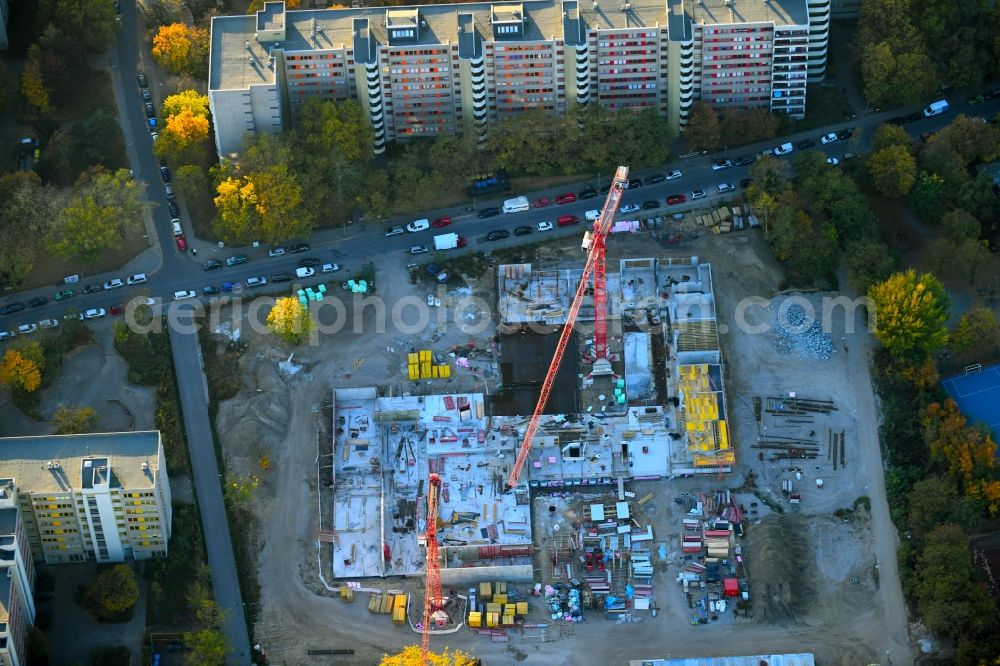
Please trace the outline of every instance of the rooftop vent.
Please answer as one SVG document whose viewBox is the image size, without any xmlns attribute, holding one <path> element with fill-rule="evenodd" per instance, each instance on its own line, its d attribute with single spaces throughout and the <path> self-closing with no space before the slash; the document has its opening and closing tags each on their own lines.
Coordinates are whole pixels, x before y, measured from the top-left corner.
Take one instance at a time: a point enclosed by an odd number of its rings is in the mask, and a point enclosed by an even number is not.
<svg viewBox="0 0 1000 666">
<path fill-rule="evenodd" d="M 144 470 L 144 471 L 149 469 L 149 466 L 147 462 L 143 462 L 142 464 L 141 462 L 141 469 Z"/>
<path fill-rule="evenodd" d="M 248 52 L 250 49 L 250 42 L 251 41 L 247 40 L 245 42 L 245 48 Z"/>
</svg>

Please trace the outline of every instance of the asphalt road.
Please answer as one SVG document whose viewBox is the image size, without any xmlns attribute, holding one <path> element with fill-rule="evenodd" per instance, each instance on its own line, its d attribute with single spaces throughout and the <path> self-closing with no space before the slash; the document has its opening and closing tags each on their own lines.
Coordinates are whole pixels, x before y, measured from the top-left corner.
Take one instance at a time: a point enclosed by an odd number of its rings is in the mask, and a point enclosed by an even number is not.
<svg viewBox="0 0 1000 666">
<path fill-rule="evenodd" d="M 9 297 L 3 302 L 26 301 L 35 295 L 49 295 L 50 301 L 44 305 L 0 317 L 0 330 L 16 329 L 18 325 L 49 317 L 57 319 L 71 309 L 78 311 L 121 304 L 138 295 L 147 294 L 169 301 L 177 290 L 195 290 L 256 276 L 268 278 L 278 273 L 293 273 L 299 260 L 307 257 L 340 264 L 348 273 L 370 260 L 382 257 L 404 261 L 426 261 L 433 252 L 433 234 L 455 232 L 468 239 L 467 252 L 511 246 L 557 236 L 582 235 L 588 224 L 583 220 L 585 211 L 601 207 L 604 196 L 557 206 L 553 200 L 558 191 L 505 193 L 503 199 L 523 194 L 533 201 L 543 196 L 553 199 L 551 206 L 481 220 L 471 207 L 427 211 L 380 225 L 355 225 L 344 231 L 327 229 L 314 235 L 310 252 L 268 258 L 265 247 L 203 251 L 196 257 L 176 251 L 158 168 L 145 122 L 145 116 L 135 79 L 135 37 L 123 30 L 118 46 L 122 89 L 134 96 L 134 104 L 124 104 L 122 120 L 129 140 L 134 140 L 137 157 L 136 177 L 146 179 L 153 202 L 157 237 L 163 256 L 163 265 L 144 285 L 81 295 L 82 283 L 75 286 L 77 293 L 71 300 L 51 302 L 52 289 Z M 749 166 L 713 171 L 710 164 L 723 153 L 679 159 L 661 169 L 646 170 L 632 177 L 646 177 L 653 173 L 682 170 L 683 178 L 628 191 L 622 205 L 657 200 L 661 208 L 618 217 L 625 219 L 651 214 L 667 215 L 742 197 L 738 182 L 749 175 Z M 725 155 L 734 161 L 741 156 L 751 156 L 785 141 L 799 142 L 807 138 L 817 139 L 828 131 L 861 127 L 865 133 L 857 152 L 864 151 L 873 128 L 904 110 L 866 115 L 852 121 L 805 133 L 731 150 Z M 953 98 L 951 112 L 902 126 L 917 139 L 924 132 L 933 132 L 950 123 L 959 112 L 991 118 L 1000 110 L 1000 98 L 972 107 Z M 454 220 L 448 227 L 386 237 L 382 234 L 390 226 L 425 217 L 432 219 L 446 214 Z M 223 259 L 236 254 L 247 254 L 251 261 L 239 266 L 208 272 L 202 270 L 202 261 L 213 258 Z M 539 222 L 555 222 L 558 215 L 577 215 L 582 223 L 541 233 L 536 230 Z M 811 148 L 841 159 L 848 148 L 848 140 L 822 146 Z M 503 229 L 512 233 L 508 239 L 491 242 L 485 239 L 489 231 Z M 123 20 L 127 26 L 134 18 L 134 4 L 123 3 Z M 346 274 L 317 275 L 305 284 L 346 278 Z M 664 200 L 672 194 L 685 194 L 686 203 L 669 207 Z M 736 192 L 720 196 L 717 185 L 724 182 L 736 185 Z M 416 245 L 428 246 L 430 253 L 410 257 L 409 250 Z M 536 229 L 530 235 L 515 236 L 512 231 L 521 225 Z M 697 188 L 706 192 L 706 199 L 692 202 L 690 193 Z M 588 181 L 560 191 L 577 192 L 596 182 Z M 111 277 L 127 277 L 123 275 L 105 275 L 84 282 L 98 284 Z M 479 202 L 478 209 L 501 204 L 501 200 Z"/>
<path fill-rule="evenodd" d="M 171 326 L 169 331 L 173 358 L 181 405 L 215 601 L 224 612 L 222 630 L 231 649 L 227 663 L 242 666 L 250 663 L 250 644 L 245 612 L 238 579 L 207 408 L 208 402 L 207 381 L 204 374 L 198 337 L 193 328 Z M 148 181 L 147 194 L 159 205 L 152 208 L 157 237 L 163 255 L 161 267 L 153 281 L 168 282 L 168 277 L 188 273 L 195 267 L 175 250 L 169 216 L 159 175 L 159 166 L 154 155 L 146 117 L 136 78 L 137 64 L 137 29 L 124 29 L 119 32 L 116 48 L 118 88 L 126 103 L 120 105 L 121 121 L 127 142 L 132 143 L 130 152 L 134 177 Z M 108 298 L 115 296 L 109 292 L 85 297 L 72 304 L 79 308 L 111 307 Z M 134 1 L 121 2 L 122 25 L 137 28 L 137 15 Z"/>
<path fill-rule="evenodd" d="M 225 613 L 222 629 L 232 648 L 229 664 L 249 664 L 249 638 L 225 508 L 208 412 L 208 393 L 198 338 L 191 324 L 189 307 L 177 318 L 181 326 L 170 326 L 171 345 L 196 492 L 202 523 L 215 600 Z"/>
</svg>

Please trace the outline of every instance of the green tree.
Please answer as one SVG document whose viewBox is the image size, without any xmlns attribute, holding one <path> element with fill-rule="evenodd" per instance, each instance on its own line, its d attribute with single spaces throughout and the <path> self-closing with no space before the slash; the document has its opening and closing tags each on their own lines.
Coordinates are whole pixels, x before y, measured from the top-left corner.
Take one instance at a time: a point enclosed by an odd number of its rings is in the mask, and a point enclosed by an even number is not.
<svg viewBox="0 0 1000 666">
<path fill-rule="evenodd" d="M 948 335 L 945 325 L 948 315 L 949 301 L 940 282 L 932 274 L 926 273 L 918 277 L 913 269 L 897 273 L 870 288 L 868 294 L 875 306 L 870 311 L 876 337 L 898 363 L 911 367 L 918 366 L 930 355 L 938 351 L 947 343 Z"/>
<path fill-rule="evenodd" d="M 964 313 L 951 336 L 951 348 L 956 352 L 960 353 L 975 350 L 988 354 L 994 351 L 1000 342 L 1000 325 L 991 309 L 983 307 L 975 307 Z"/>
<path fill-rule="evenodd" d="M 117 32 L 116 14 L 113 3 L 96 0 L 39 0 L 39 21 L 42 26 L 57 25 L 66 41 L 79 44 L 91 53 L 101 53 L 114 38 Z"/>
<path fill-rule="evenodd" d="M 39 250 L 52 222 L 62 205 L 63 198 L 53 187 L 42 187 L 36 173 L 24 171 L 0 176 L 0 237 L 17 238 L 18 243 L 0 243 L 0 283 L 11 286 L 19 286 L 33 269 Z"/>
<path fill-rule="evenodd" d="M 991 261 L 992 256 L 984 242 L 974 238 L 958 238 L 954 239 L 942 237 L 935 240 L 929 249 L 927 259 L 928 267 L 940 274 L 950 273 L 959 277 L 972 285 L 980 269 Z"/>
<path fill-rule="evenodd" d="M 199 195 L 203 196 L 210 191 L 210 182 L 205 172 L 199 167 L 195 165 L 184 165 L 177 169 L 174 179 L 174 186 L 180 195 L 186 199 L 191 199 Z"/>
<path fill-rule="evenodd" d="M 92 407 L 82 407 L 76 408 L 68 406 L 62 406 L 57 409 L 52 418 L 52 422 L 56 426 L 57 434 L 76 434 L 93 432 L 97 422 L 97 413 Z"/>
<path fill-rule="evenodd" d="M 298 135 L 301 142 L 308 148 L 327 153 L 335 153 L 352 163 L 370 162 L 373 156 L 374 134 L 366 115 L 360 104 L 355 101 L 337 102 L 312 98 L 304 103 L 300 112 Z"/>
<path fill-rule="evenodd" d="M 313 226 L 313 220 L 302 207 L 302 189 L 295 176 L 286 165 L 273 165 L 265 169 L 240 176 L 228 176 L 219 183 L 215 202 L 219 215 L 215 231 L 223 238 L 233 244 L 245 244 L 256 239 L 269 243 L 308 235 Z"/>
<path fill-rule="evenodd" d="M 230 650 L 222 633 L 217 629 L 204 628 L 197 631 L 185 632 L 184 637 L 185 648 L 189 651 L 184 660 L 188 666 L 223 666 L 226 662 L 226 657 Z"/>
<path fill-rule="evenodd" d="M 721 146 L 721 123 L 715 109 L 707 103 L 699 102 L 693 105 L 690 110 L 687 123 L 684 127 L 684 138 L 694 149 L 711 150 Z"/>
<path fill-rule="evenodd" d="M 981 162 L 988 162 L 1000 157 L 1000 128 L 990 123 L 982 122 L 981 118 L 959 114 L 950 124 L 939 131 L 932 137 L 936 141 L 946 141 L 959 155 L 966 166 Z"/>
<path fill-rule="evenodd" d="M 937 475 L 932 475 L 915 483 L 909 493 L 907 503 L 909 509 L 907 523 L 912 538 L 921 546 L 926 536 L 940 524 L 951 523 L 972 527 L 977 521 L 976 508 L 968 501 L 959 496 L 954 483 L 945 477 Z"/>
<path fill-rule="evenodd" d="M 87 591 L 87 595 L 95 610 L 100 614 L 106 616 L 114 616 L 128 611 L 133 608 L 140 596 L 138 585 L 134 574 L 131 568 L 124 564 L 119 564 L 99 574 Z"/>
<path fill-rule="evenodd" d="M 91 178 L 86 177 L 56 221 L 49 244 L 52 251 L 64 256 L 76 256 L 87 262 L 95 261 L 105 249 L 119 246 L 123 236 L 141 228 L 143 214 L 147 206 L 144 200 L 144 186 L 133 180 L 127 171 L 121 169 L 113 173 L 98 173 Z"/>
<path fill-rule="evenodd" d="M 982 630 L 991 622 L 996 612 L 995 606 L 987 593 L 973 582 L 973 574 L 966 536 L 958 525 L 945 524 L 939 526 L 928 534 L 926 545 L 918 559 L 918 578 L 914 588 L 921 617 L 930 630 L 942 636 L 953 637 Z"/>
<path fill-rule="evenodd" d="M 758 109 L 742 110 L 729 108 L 723 112 L 720 121 L 720 140 L 723 145 L 732 147 L 745 144 L 754 143 L 770 139 L 776 136 L 781 126 L 781 120 L 777 114 L 772 113 L 766 109 Z"/>
<path fill-rule="evenodd" d="M 868 158 L 868 166 L 874 186 L 882 194 L 891 198 L 900 198 L 908 193 L 915 184 L 917 172 L 915 160 L 905 147 L 900 145 L 892 145 L 875 152 Z"/>
<path fill-rule="evenodd" d="M 91 167 L 99 164 L 109 170 L 119 169 L 125 167 L 121 160 L 125 152 L 122 131 L 118 119 L 104 108 L 99 108 L 81 122 L 74 125 L 70 133 L 72 140 L 72 154 L 71 169 L 76 175 Z"/>
<path fill-rule="evenodd" d="M 903 127 L 898 125 L 887 123 L 878 126 L 872 138 L 871 147 L 873 152 L 878 151 L 893 146 L 904 146 L 908 151 L 912 151 L 913 145 L 913 140 Z"/>
<path fill-rule="evenodd" d="M 978 219 L 966 211 L 961 209 L 954 209 L 943 215 L 940 221 L 940 228 L 943 235 L 950 240 L 955 240 L 978 239 L 981 232 L 981 225 Z"/>
<path fill-rule="evenodd" d="M 862 237 L 847 243 L 844 252 L 844 262 L 850 284 L 859 293 L 865 294 L 871 286 L 888 278 L 895 266 L 895 261 L 886 245 L 869 237 Z"/>
<path fill-rule="evenodd" d="M 787 205 L 779 206 L 766 235 L 776 257 L 785 263 L 789 274 L 789 280 L 795 285 L 811 285 L 831 275 L 837 264 L 837 235 L 835 229 L 829 224 L 816 225 L 806 212 Z"/>
<path fill-rule="evenodd" d="M 934 222 L 941 216 L 941 208 L 940 201 L 944 192 L 944 181 L 940 176 L 924 171 L 920 171 L 915 184 L 911 192 L 911 198 L 915 210 L 920 218 L 925 221 Z"/>
<path fill-rule="evenodd" d="M 772 196 L 776 196 L 788 188 L 791 175 L 791 165 L 786 161 L 780 160 L 772 156 L 764 156 L 752 165 L 749 171 L 753 187 Z"/>
<path fill-rule="evenodd" d="M 51 107 L 50 94 L 43 74 L 40 56 L 40 48 L 33 44 L 29 50 L 28 57 L 22 70 L 21 87 L 25 99 L 43 113 L 48 113 Z"/>
</svg>

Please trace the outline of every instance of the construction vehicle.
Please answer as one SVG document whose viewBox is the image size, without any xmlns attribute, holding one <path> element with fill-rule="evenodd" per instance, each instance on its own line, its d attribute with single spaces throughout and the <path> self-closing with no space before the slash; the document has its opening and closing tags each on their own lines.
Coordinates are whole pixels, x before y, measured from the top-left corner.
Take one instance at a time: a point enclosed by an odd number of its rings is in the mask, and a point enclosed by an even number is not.
<svg viewBox="0 0 1000 666">
<path fill-rule="evenodd" d="M 426 666 L 429 646 L 430 629 L 432 621 L 440 627 L 448 623 L 448 616 L 444 609 L 445 600 L 442 596 L 441 589 L 439 552 L 437 534 L 441 480 L 439 474 L 431 473 L 429 477 L 425 539 L 426 543 L 426 570 L 422 639 L 422 662 Z"/>
<path fill-rule="evenodd" d="M 526 462 L 544 410 L 550 394 L 591 279 L 593 277 L 594 327 L 594 344 L 595 358 L 592 368 L 591 376 L 612 375 L 611 363 L 607 358 L 607 292 L 605 259 L 606 255 L 606 240 L 624 192 L 627 188 L 629 167 L 619 166 L 613 179 L 603 209 L 593 224 L 593 229 L 585 234 L 583 246 L 587 252 L 587 259 L 572 303 L 570 307 L 553 356 L 543 382 L 537 404 L 527 427 L 515 462 L 511 469 L 506 485 L 508 491 L 516 487 Z"/>
</svg>

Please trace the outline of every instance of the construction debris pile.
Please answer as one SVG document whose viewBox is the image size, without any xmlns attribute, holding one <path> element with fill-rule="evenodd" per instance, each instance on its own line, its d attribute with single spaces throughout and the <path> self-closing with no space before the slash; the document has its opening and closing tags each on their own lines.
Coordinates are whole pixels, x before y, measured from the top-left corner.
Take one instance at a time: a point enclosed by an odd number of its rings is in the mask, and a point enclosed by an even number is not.
<svg viewBox="0 0 1000 666">
<path fill-rule="evenodd" d="M 680 536 L 680 558 L 681 570 L 675 579 L 682 587 L 689 608 L 693 611 L 690 620 L 691 624 L 704 624 L 715 621 L 735 603 L 735 613 L 743 612 L 749 605 L 749 583 L 741 546 L 735 540 L 743 535 L 743 511 L 732 498 L 729 490 L 696 496 L 685 493 L 675 501 L 685 506 L 687 512 L 682 521 L 683 530 Z"/>
<path fill-rule="evenodd" d="M 820 319 L 808 316 L 802 305 L 791 298 L 783 301 L 776 311 L 773 342 L 776 351 L 780 354 L 795 354 L 802 358 L 822 360 L 828 359 L 837 351 L 830 335 L 823 331 Z"/>
<path fill-rule="evenodd" d="M 749 207 L 735 206 L 723 206 L 694 216 L 698 225 L 706 228 L 717 234 L 759 226 L 759 222 L 756 217 L 749 212 Z"/>
</svg>

